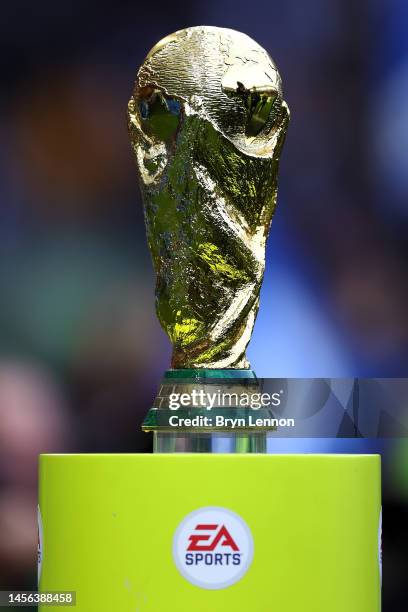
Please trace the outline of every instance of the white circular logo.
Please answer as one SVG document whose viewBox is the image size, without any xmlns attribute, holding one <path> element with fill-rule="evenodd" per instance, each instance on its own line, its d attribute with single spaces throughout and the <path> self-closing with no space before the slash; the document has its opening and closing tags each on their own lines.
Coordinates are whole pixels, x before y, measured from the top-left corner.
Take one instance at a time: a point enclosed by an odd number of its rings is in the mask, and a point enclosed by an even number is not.
<svg viewBox="0 0 408 612">
<path fill-rule="evenodd" d="M 253 540 L 249 527 L 242 518 L 230 510 L 220 507 L 204 507 L 189 514 L 185 517 L 176 530 L 173 541 L 173 558 L 181 575 L 191 583 L 205 589 L 223 589 L 237 582 L 244 576 L 251 564 L 253 557 Z"/>
</svg>

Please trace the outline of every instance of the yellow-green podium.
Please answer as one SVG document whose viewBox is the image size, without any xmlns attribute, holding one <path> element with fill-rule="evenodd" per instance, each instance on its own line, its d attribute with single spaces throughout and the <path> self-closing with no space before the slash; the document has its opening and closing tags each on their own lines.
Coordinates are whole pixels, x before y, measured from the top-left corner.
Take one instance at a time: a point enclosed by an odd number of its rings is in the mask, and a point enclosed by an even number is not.
<svg viewBox="0 0 408 612">
<path fill-rule="evenodd" d="M 323 455 L 288 455 L 137 454 L 127 455 L 43 455 L 40 464 L 40 498 L 42 557 L 40 587 L 41 591 L 76 590 L 78 612 L 248 612 L 380 612 L 380 594 L 379 528 L 381 508 L 380 481 L 380 460 L 379 456 Z M 213 524 L 209 523 L 205 513 L 208 508 L 215 509 Z M 242 567 L 232 565 L 234 554 L 241 554 Z M 183 555 L 192 555 L 194 565 L 183 566 L 186 560 Z M 222 526 L 227 529 L 214 545 Z M 196 529 L 204 521 L 205 529 Z M 194 543 L 193 552 L 186 552 Z M 54 610 L 48 606 L 39 610 Z"/>
</svg>

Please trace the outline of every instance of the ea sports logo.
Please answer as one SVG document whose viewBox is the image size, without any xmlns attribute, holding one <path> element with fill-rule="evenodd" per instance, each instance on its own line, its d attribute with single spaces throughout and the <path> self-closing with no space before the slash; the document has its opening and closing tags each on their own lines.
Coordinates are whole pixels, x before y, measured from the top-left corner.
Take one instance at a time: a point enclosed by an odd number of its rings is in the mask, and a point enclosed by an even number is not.
<svg viewBox="0 0 408 612">
<path fill-rule="evenodd" d="M 195 511 L 186 516 L 177 529 L 173 541 L 173 555 L 176 566 L 183 577 L 196 586 L 207 589 L 223 589 L 239 581 L 247 571 L 252 561 L 253 555 L 253 541 L 251 533 L 247 525 L 242 518 L 232 511 L 219 507 L 206 507 Z"/>
</svg>

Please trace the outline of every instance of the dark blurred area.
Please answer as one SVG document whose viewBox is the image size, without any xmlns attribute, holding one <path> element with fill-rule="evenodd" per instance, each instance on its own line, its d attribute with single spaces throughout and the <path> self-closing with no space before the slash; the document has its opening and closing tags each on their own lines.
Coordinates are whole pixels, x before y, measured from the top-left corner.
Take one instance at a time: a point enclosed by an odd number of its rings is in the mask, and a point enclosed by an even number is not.
<svg viewBox="0 0 408 612">
<path fill-rule="evenodd" d="M 408 158 L 408 4 L 403 0 L 298 0 L 245 2 L 241 0 L 138 3 L 134 2 L 16 2 L 1 5 L 2 94 L 0 104 L 0 251 L 0 589 L 26 589 L 35 585 L 36 549 L 36 463 L 39 452 L 150 451 L 150 436 L 140 433 L 140 424 L 169 360 L 170 346 L 154 315 L 154 277 L 145 238 L 141 201 L 126 128 L 125 110 L 137 69 L 149 49 L 167 33 L 192 25 L 218 25 L 244 31 L 269 50 L 280 70 L 292 118 L 281 164 L 279 204 L 272 228 L 260 312 L 248 356 L 260 377 L 407 376 L 408 340 L 407 292 Z M 406 610 L 408 463 L 407 445 L 401 442 L 379 447 L 384 457 L 384 607 L 387 612 Z"/>
</svg>

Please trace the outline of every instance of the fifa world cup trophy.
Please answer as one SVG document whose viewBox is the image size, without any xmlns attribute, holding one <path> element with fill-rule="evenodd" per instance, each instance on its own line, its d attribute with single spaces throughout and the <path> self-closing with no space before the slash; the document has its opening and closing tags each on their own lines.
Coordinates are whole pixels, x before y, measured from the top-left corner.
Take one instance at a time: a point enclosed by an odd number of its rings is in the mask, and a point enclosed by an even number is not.
<svg viewBox="0 0 408 612">
<path fill-rule="evenodd" d="M 270 55 L 248 36 L 232 30 L 213 27 L 194 27 L 176 32 L 159 42 L 150 52 L 138 72 L 135 86 L 128 108 L 128 123 L 139 174 L 144 206 L 148 241 L 156 274 L 156 311 L 161 324 L 173 344 L 172 369 L 166 374 L 167 382 L 177 376 L 180 390 L 187 390 L 189 381 L 211 377 L 226 378 L 240 374 L 241 379 L 255 377 L 245 356 L 259 306 L 259 297 L 265 266 L 265 246 L 276 205 L 279 159 L 289 119 L 288 107 L 283 99 L 281 79 Z M 152 425 L 152 412 L 144 427 L 158 433 L 164 426 Z M 199 449 L 209 450 L 206 444 Z"/>
<path fill-rule="evenodd" d="M 282 97 L 281 79 L 273 61 L 266 51 L 246 35 L 231 30 L 213 27 L 193 27 L 178 32 L 162 40 L 150 51 L 138 74 L 128 113 L 131 140 L 136 157 L 144 203 L 148 241 L 156 274 L 156 307 L 159 320 L 173 344 L 172 368 L 249 368 L 245 354 L 259 306 L 259 294 L 265 266 L 265 246 L 276 204 L 278 164 L 289 118 L 288 108 Z"/>
</svg>

